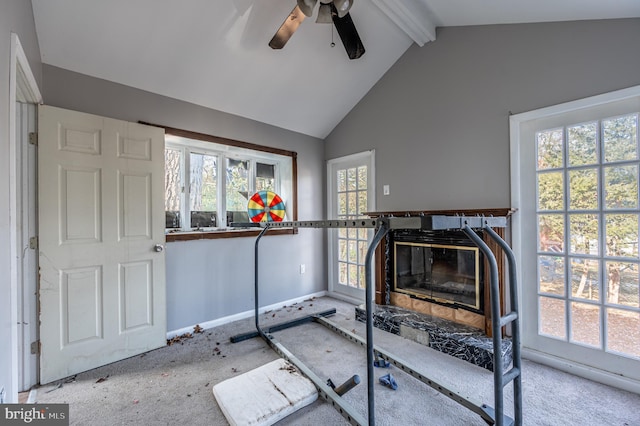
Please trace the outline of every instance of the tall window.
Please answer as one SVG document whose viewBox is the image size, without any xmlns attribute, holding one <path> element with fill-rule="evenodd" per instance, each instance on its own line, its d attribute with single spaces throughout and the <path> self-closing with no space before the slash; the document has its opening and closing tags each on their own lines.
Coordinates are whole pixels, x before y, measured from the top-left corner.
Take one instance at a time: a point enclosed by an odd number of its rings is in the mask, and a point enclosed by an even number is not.
<svg viewBox="0 0 640 426">
<path fill-rule="evenodd" d="M 289 205 L 294 202 L 293 173 L 293 155 L 286 155 L 267 151 L 279 151 L 265 148 L 265 151 L 188 138 L 167 133 L 165 153 L 165 195 L 166 227 L 168 231 L 180 231 L 205 230 L 228 227 L 234 222 L 248 222 L 247 203 L 252 194 L 260 190 L 268 190 L 278 193 L 283 199 L 287 208 L 287 214 L 292 221 Z"/>
<path fill-rule="evenodd" d="M 537 157 L 537 190 L 539 333 L 554 338 L 632 357 L 640 357 L 640 326 L 639 259 L 638 245 L 640 213 L 638 187 L 639 164 L 637 129 L 639 115 L 635 113 L 539 131 L 536 135 Z"/>
</svg>

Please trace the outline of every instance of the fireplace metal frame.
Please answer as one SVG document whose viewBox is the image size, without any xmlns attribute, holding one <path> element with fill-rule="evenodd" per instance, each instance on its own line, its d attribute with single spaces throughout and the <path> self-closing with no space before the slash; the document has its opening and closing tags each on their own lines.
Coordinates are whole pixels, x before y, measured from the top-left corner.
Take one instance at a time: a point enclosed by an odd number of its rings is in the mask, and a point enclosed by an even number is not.
<svg viewBox="0 0 640 426">
<path fill-rule="evenodd" d="M 252 227 L 263 228 L 255 240 L 254 277 L 254 315 L 256 331 L 235 336 L 230 339 L 234 343 L 254 337 L 261 337 L 279 355 L 293 364 L 314 383 L 321 397 L 334 405 L 350 424 L 359 425 L 367 424 L 363 416 L 359 413 L 326 383 L 280 343 L 269 333 L 311 321 L 317 322 L 347 338 L 366 347 L 367 365 L 368 425 L 375 426 L 374 383 L 373 365 L 376 359 L 380 357 L 479 415 L 489 424 L 502 425 L 522 425 L 522 401 L 520 335 L 516 278 L 516 266 L 515 257 L 510 247 L 491 227 L 506 228 L 507 218 L 501 217 L 429 215 L 414 217 L 384 217 L 373 219 L 244 223 L 232 223 L 236 227 Z M 393 229 L 462 230 L 482 252 L 490 265 L 490 288 L 494 357 L 494 407 L 474 401 L 430 379 L 405 362 L 373 344 L 373 297 L 372 260 L 375 249 L 388 232 Z M 259 242 L 268 229 L 285 227 L 304 228 L 375 228 L 376 232 L 367 252 L 365 263 L 366 340 L 328 321 L 323 317 L 334 313 L 329 311 L 295 320 L 269 328 L 265 334 L 259 323 Z M 482 229 L 504 250 L 509 266 L 509 283 L 511 311 L 504 316 L 500 316 L 498 270 L 494 254 L 474 229 Z M 511 369 L 504 374 L 499 350 L 502 346 L 501 327 L 512 323 L 513 360 Z M 504 414 L 504 386 L 514 381 L 514 420 Z"/>
</svg>

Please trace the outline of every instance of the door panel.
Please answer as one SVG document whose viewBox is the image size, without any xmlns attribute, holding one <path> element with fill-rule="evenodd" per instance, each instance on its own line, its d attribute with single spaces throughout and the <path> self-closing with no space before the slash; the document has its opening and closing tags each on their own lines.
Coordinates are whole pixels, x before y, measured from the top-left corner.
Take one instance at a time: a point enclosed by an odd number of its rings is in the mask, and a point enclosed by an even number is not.
<svg viewBox="0 0 640 426">
<path fill-rule="evenodd" d="M 45 106 L 39 108 L 39 165 L 41 309 L 41 383 L 45 383 L 163 346 L 166 340 L 164 253 L 154 251 L 155 244 L 164 244 L 163 200 L 164 168 L 164 135 L 162 129 Z"/>
</svg>

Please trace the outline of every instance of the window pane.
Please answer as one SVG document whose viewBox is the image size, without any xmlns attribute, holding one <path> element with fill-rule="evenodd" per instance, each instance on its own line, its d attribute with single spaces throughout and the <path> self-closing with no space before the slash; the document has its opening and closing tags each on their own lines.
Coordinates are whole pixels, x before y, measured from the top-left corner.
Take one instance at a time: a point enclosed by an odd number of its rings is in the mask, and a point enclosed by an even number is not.
<svg viewBox="0 0 640 426">
<path fill-rule="evenodd" d="M 565 292 L 565 288 L 564 284 L 565 280 L 565 261 L 563 257 L 555 256 L 538 256 L 539 286 L 539 292 L 564 296 Z"/>
<path fill-rule="evenodd" d="M 339 251 L 338 255 L 338 259 L 341 261 L 347 261 L 347 241 L 345 240 L 340 239 L 338 242 L 338 251 Z"/>
<path fill-rule="evenodd" d="M 609 162 L 631 160 L 638 158 L 637 153 L 637 115 L 633 114 L 602 121 L 604 150 L 604 161 Z"/>
<path fill-rule="evenodd" d="M 354 240 L 349 240 L 348 243 L 348 261 L 352 263 L 356 263 L 358 259 L 357 258 L 357 250 L 356 241 Z"/>
<path fill-rule="evenodd" d="M 365 191 L 360 191 L 357 193 L 358 201 L 358 211 L 361 216 L 364 212 L 368 211 L 367 202 L 367 192 Z"/>
<path fill-rule="evenodd" d="M 357 189 L 357 169 L 355 168 L 351 168 L 347 170 L 347 190 L 352 191 Z"/>
<path fill-rule="evenodd" d="M 358 266 L 355 264 L 349 264 L 348 267 L 349 276 L 348 278 L 349 282 L 349 286 L 353 287 L 358 288 Z"/>
<path fill-rule="evenodd" d="M 595 305 L 572 302 L 571 305 L 571 341 L 575 343 L 579 343 L 601 348 L 600 335 L 600 307 Z"/>
<path fill-rule="evenodd" d="M 570 253 L 583 254 L 598 255 L 599 251 L 598 240 L 598 216 L 594 214 L 569 214 L 570 240 Z"/>
<path fill-rule="evenodd" d="M 556 129 L 540 132 L 536 134 L 537 156 L 537 169 L 539 170 L 562 167 L 563 165 L 563 133 L 562 129 Z"/>
<path fill-rule="evenodd" d="M 362 265 L 364 265 L 366 259 L 366 255 L 368 247 L 368 245 L 367 241 L 358 241 L 358 263 Z"/>
<path fill-rule="evenodd" d="M 636 357 L 640 357 L 640 313 L 625 311 L 618 309 L 607 308 L 607 350 L 625 354 Z"/>
<path fill-rule="evenodd" d="M 595 164 L 598 160 L 596 139 L 597 129 L 597 123 L 586 123 L 567 128 L 568 138 L 568 146 L 569 150 L 568 154 L 569 162 L 569 166 L 577 166 Z"/>
<path fill-rule="evenodd" d="M 549 252 L 560 253 L 564 252 L 564 216 L 559 214 L 542 214 L 538 216 L 538 228 L 539 250 L 542 252 Z"/>
<path fill-rule="evenodd" d="M 337 209 L 338 216 L 345 216 L 347 213 L 347 194 L 345 193 L 339 193 L 338 196 L 338 207 L 337 205 L 338 211 Z"/>
<path fill-rule="evenodd" d="M 346 170 L 338 170 L 337 173 L 337 182 L 338 192 L 342 192 L 346 191 Z"/>
<path fill-rule="evenodd" d="M 618 215 L 610 214 L 605 215 L 606 231 L 606 252 L 608 256 L 623 257 L 629 257 L 638 258 L 638 215 L 634 214 L 620 214 Z"/>
<path fill-rule="evenodd" d="M 562 210 L 564 207 L 564 180 L 562 172 L 551 172 L 547 173 L 538 173 L 538 210 Z"/>
<path fill-rule="evenodd" d="M 598 208 L 598 170 L 594 168 L 569 171 L 569 209 L 574 210 L 592 210 Z"/>
<path fill-rule="evenodd" d="M 217 157 L 209 155 L 190 153 L 190 207 L 191 215 L 190 226 L 195 228 L 216 226 L 217 194 Z"/>
<path fill-rule="evenodd" d="M 355 192 L 349 192 L 348 195 L 348 214 L 351 216 L 355 216 L 358 214 L 357 197 L 357 193 Z"/>
<path fill-rule="evenodd" d="M 347 283 L 347 264 L 342 262 L 339 262 L 339 273 L 338 280 L 340 284 L 346 285 Z"/>
<path fill-rule="evenodd" d="M 565 300 L 546 297 L 539 297 L 539 334 L 566 340 L 566 329 Z"/>
<path fill-rule="evenodd" d="M 597 301 L 599 300 L 600 277 L 599 268 L 599 262 L 595 260 L 576 258 L 572 258 L 570 262 L 571 293 L 573 297 Z"/>
<path fill-rule="evenodd" d="M 638 264 L 626 262 L 606 262 L 607 284 L 607 303 L 624 305 L 639 308 L 640 306 L 639 274 Z"/>
<path fill-rule="evenodd" d="M 249 164 L 248 160 L 241 160 L 227 159 L 226 170 L 226 207 L 227 213 L 232 212 L 246 212 L 249 196 L 248 192 L 249 184 L 249 178 L 248 174 Z"/>
<path fill-rule="evenodd" d="M 627 166 L 604 167 L 604 187 L 606 200 L 605 204 L 605 208 L 610 209 L 629 209 L 638 207 L 638 165 L 631 165 Z"/>
<path fill-rule="evenodd" d="M 367 167 L 365 166 L 362 166 L 358 167 L 358 189 L 361 190 L 366 190 L 367 188 Z"/>
<path fill-rule="evenodd" d="M 265 164 L 257 162 L 256 165 L 256 172 L 255 191 L 261 191 L 263 190 L 275 192 L 275 166 L 270 164 Z"/>
<path fill-rule="evenodd" d="M 180 218 L 180 202 L 182 193 L 181 188 L 182 187 L 180 179 L 181 173 L 181 151 L 167 148 L 165 151 L 165 200 L 166 222 L 166 228 L 177 228 L 181 227 Z"/>
</svg>

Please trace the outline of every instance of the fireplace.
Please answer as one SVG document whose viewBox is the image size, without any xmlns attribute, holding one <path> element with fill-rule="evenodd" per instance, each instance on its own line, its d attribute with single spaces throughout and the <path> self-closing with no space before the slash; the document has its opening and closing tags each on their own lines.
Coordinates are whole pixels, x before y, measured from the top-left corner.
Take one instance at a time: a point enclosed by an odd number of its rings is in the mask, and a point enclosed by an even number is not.
<svg viewBox="0 0 640 426">
<path fill-rule="evenodd" d="M 482 253 L 464 233 L 458 230 L 431 231 L 423 230 L 392 230 L 376 249 L 375 284 L 375 303 L 382 306 L 390 305 L 433 316 L 482 330 L 487 336 L 491 336 L 491 315 L 489 295 L 489 267 Z M 486 216 L 511 216 L 513 209 L 499 209 L 379 212 L 366 213 L 372 217 L 437 215 Z M 504 263 L 502 250 L 495 242 L 480 231 L 480 235 L 495 255 L 498 266 L 501 311 L 504 311 Z M 494 228 L 495 232 L 504 238 L 504 229 Z M 397 263 L 394 256 L 397 252 L 404 257 Z"/>
<path fill-rule="evenodd" d="M 488 263 L 481 251 L 464 233 L 456 229 L 440 231 L 426 230 L 390 230 L 376 248 L 375 265 L 375 306 L 373 314 L 374 327 L 411 339 L 435 349 L 493 371 L 494 367 L 489 286 L 490 282 Z M 510 209 L 486 209 L 482 210 L 382 212 L 366 213 L 372 217 L 396 217 L 430 215 L 491 216 L 509 217 L 514 211 Z M 498 268 L 500 309 L 504 314 L 504 265 L 503 252 L 499 245 L 483 231 L 476 231 L 494 254 Z M 505 337 L 504 328 L 500 358 L 505 370 L 510 363 L 512 358 L 512 340 Z M 356 318 L 361 321 L 367 321 L 365 308 L 356 306 Z M 493 228 L 497 234 L 504 239 L 504 228 Z"/>
<path fill-rule="evenodd" d="M 482 264 L 479 248 L 466 245 L 441 244 L 429 242 L 417 242 L 415 237 L 413 242 L 398 240 L 393 241 L 393 248 L 390 252 L 393 267 L 391 271 L 391 291 L 407 294 L 412 297 L 447 306 L 469 310 L 473 312 L 482 313 L 483 289 L 481 277 Z"/>
</svg>

